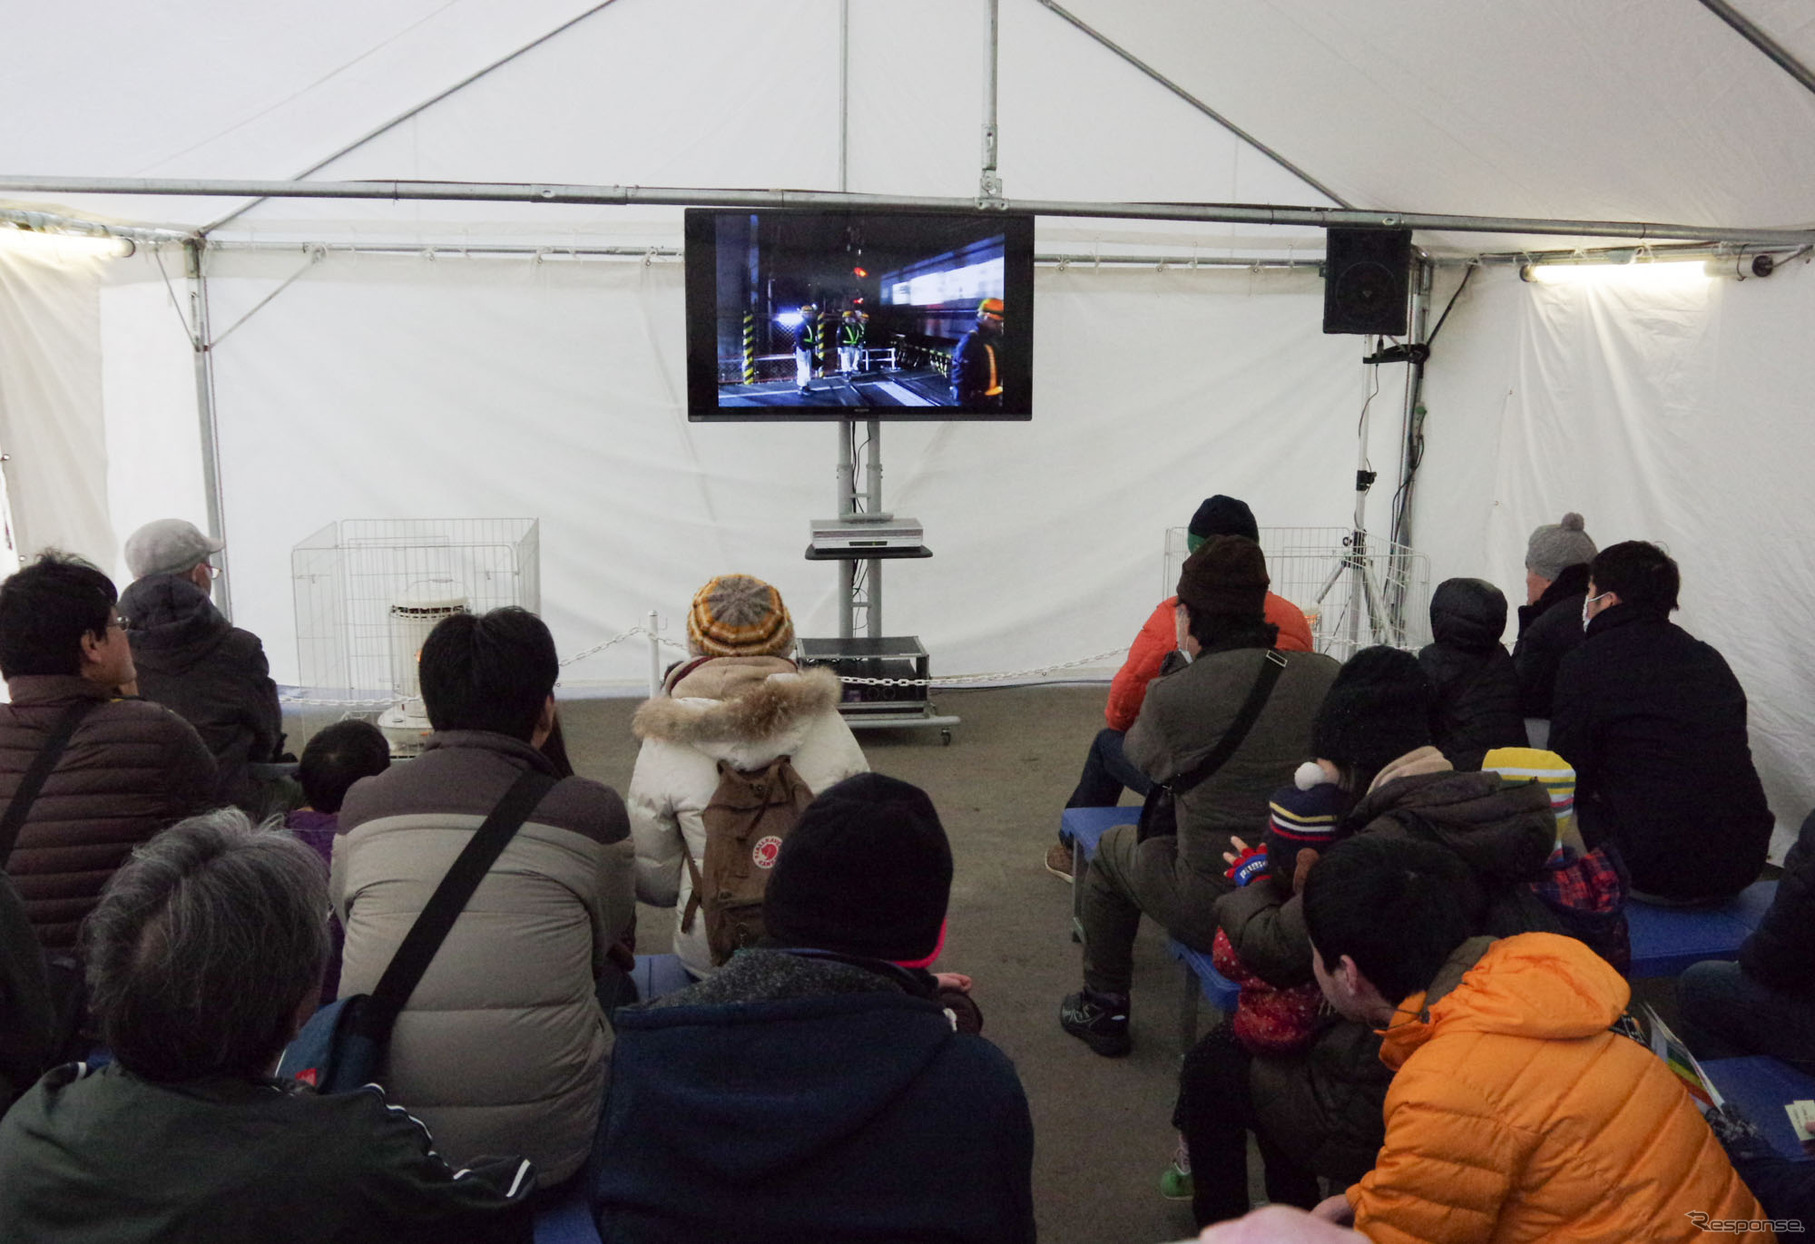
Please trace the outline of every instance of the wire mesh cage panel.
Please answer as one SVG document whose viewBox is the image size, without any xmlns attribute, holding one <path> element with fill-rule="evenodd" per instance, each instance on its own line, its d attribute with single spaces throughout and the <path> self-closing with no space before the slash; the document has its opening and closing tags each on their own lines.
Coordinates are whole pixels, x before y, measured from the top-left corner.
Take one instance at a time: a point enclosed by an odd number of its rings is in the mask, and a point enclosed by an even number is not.
<svg viewBox="0 0 1815 1244">
<path fill-rule="evenodd" d="M 1405 545 L 1375 540 L 1362 533 L 1365 544 L 1357 557 L 1351 529 L 1335 527 L 1261 527 L 1258 534 L 1271 581 L 1270 590 L 1301 608 L 1310 624 L 1316 650 L 1345 661 L 1358 648 L 1380 643 L 1416 650 L 1429 642 L 1429 560 Z M 1166 531 L 1162 591 L 1167 597 L 1175 593 L 1180 568 L 1188 555 L 1187 528 L 1177 526 Z"/>
<path fill-rule="evenodd" d="M 295 545 L 291 555 L 300 678 L 306 687 L 392 695 L 402 699 L 417 696 L 416 657 L 427 634 L 444 616 L 464 610 L 478 612 L 513 605 L 539 612 L 539 523 L 533 519 L 415 519 L 407 520 L 344 520 L 328 525 Z"/>
</svg>

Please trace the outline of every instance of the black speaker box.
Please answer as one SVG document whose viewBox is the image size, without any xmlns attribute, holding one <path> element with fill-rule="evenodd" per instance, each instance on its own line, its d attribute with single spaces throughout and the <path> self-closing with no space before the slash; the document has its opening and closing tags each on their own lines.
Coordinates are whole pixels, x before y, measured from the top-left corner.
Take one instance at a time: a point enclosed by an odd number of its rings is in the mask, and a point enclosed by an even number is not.
<svg viewBox="0 0 1815 1244">
<path fill-rule="evenodd" d="M 1371 334 L 1402 337 L 1408 329 L 1408 300 L 1411 260 L 1411 230 L 1398 229 L 1328 228 L 1325 268 L 1323 333 L 1330 334 Z"/>
</svg>

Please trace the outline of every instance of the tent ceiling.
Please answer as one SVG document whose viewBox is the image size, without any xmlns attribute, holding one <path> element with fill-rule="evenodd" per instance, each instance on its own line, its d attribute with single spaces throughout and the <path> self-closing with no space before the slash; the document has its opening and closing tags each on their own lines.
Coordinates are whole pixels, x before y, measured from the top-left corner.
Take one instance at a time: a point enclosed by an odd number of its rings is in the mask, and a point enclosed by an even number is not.
<svg viewBox="0 0 1815 1244">
<path fill-rule="evenodd" d="M 21 9 L 0 52 L 0 106 L 34 121 L 0 134 L 0 172 L 83 176 L 289 178 L 567 22 L 566 30 L 324 167 L 316 176 L 836 189 L 838 177 L 838 0 L 700 0 L 681 7 L 645 1 L 525 0 L 509 5 L 457 0 L 326 0 L 302 24 L 291 11 L 205 0 L 174 0 L 153 10 L 116 4 L 75 38 L 55 10 Z M 1519 5 L 1412 0 L 1362 6 L 1339 0 L 1070 0 L 1066 8 L 1347 199 L 1363 207 L 1428 212 L 1786 227 L 1815 226 L 1815 188 L 1802 159 L 1815 145 L 1815 97 L 1696 0 L 1535 0 Z M 1033 0 L 1001 0 L 1001 169 L 1010 198 L 1326 204 L 1327 199 Z M 985 38 L 982 0 L 851 4 L 849 188 L 870 193 L 968 195 L 976 190 Z M 542 208 L 370 210 L 292 201 L 255 207 L 239 226 L 261 234 L 356 216 L 381 230 L 523 226 Z M 235 207 L 222 200 L 44 195 L 31 198 L 117 218 L 196 226 Z M 1795 0 L 1742 0 L 1737 7 L 1805 63 L 1815 62 L 1815 11 Z M 1515 248 L 1533 240 L 1434 234 L 1426 243 L 1452 251 Z M 583 229 L 618 209 L 598 209 L 559 228 Z"/>
</svg>

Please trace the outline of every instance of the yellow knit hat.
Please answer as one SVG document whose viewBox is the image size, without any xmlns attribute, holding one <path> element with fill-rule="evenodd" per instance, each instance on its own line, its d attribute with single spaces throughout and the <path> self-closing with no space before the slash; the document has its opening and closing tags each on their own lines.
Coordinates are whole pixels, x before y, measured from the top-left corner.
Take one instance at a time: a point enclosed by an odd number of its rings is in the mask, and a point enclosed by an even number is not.
<svg viewBox="0 0 1815 1244">
<path fill-rule="evenodd" d="M 698 591 L 692 601 L 687 620 L 689 640 L 699 653 L 710 656 L 786 656 L 793 647 L 794 633 L 791 618 L 778 591 L 766 582 L 750 576 L 731 574 L 715 577 Z"/>
</svg>

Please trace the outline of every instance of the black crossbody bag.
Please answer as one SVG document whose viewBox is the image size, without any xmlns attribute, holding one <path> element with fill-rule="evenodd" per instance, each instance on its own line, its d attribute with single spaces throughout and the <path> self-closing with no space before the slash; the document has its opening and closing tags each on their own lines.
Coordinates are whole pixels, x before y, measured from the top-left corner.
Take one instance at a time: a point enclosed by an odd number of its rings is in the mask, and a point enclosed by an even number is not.
<svg viewBox="0 0 1815 1244">
<path fill-rule="evenodd" d="M 317 1010 L 283 1053 L 276 1075 L 300 1080 L 325 1093 L 350 1091 L 378 1080 L 395 1022 L 473 893 L 514 835 L 558 779 L 530 769 L 519 776 L 462 851 L 399 946 L 372 993 L 343 997 Z"/>
<path fill-rule="evenodd" d="M 1169 783 L 1155 783 L 1144 801 L 1137 827 L 1137 843 L 1151 838 L 1178 834 L 1176 799 L 1198 786 L 1221 768 L 1245 740 L 1266 704 L 1288 662 L 1276 649 L 1265 649 L 1259 674 L 1233 721 L 1217 744 L 1191 769 L 1175 776 Z"/>
</svg>

